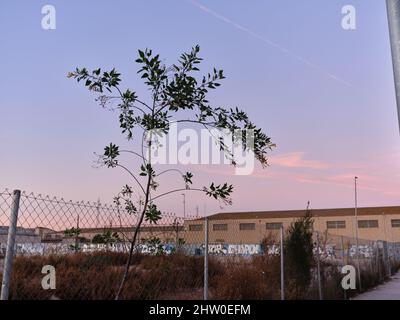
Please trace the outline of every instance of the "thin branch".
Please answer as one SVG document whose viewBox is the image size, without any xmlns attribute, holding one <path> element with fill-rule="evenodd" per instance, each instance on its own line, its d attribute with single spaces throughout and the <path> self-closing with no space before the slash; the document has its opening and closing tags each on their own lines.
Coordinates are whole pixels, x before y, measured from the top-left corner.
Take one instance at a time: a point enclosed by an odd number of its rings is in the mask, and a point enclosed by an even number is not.
<svg viewBox="0 0 400 320">
<path fill-rule="evenodd" d="M 166 170 L 165 170 L 156 175 L 156 177 L 157 177 L 163 174 L 171 171 L 175 171 L 182 175 L 182 176 L 184 175 L 183 172 L 178 169 L 168 169 Z"/>
<path fill-rule="evenodd" d="M 141 147 L 142 159 L 146 159 L 144 155 L 144 142 L 145 138 L 146 130 L 143 130 L 142 136 Z"/>
<path fill-rule="evenodd" d="M 139 157 L 145 161 L 147 160 L 143 157 L 143 156 L 136 152 L 128 150 L 121 150 L 118 152 L 123 153 L 130 153 L 135 155 Z"/>
<path fill-rule="evenodd" d="M 192 189 L 180 188 L 182 189 L 177 189 L 161 194 L 157 196 L 152 199 L 153 201 L 161 197 L 172 193 L 184 191 L 194 191 L 207 192 L 203 189 L 197 189 L 199 188 Z"/>
<path fill-rule="evenodd" d="M 140 187 L 142 190 L 144 194 L 146 194 L 145 190 L 142 185 L 133 173 L 128 169 L 124 166 L 119 164 L 116 164 L 116 166 L 120 167 L 127 171 L 134 179 Z"/>
<path fill-rule="evenodd" d="M 140 100 L 136 99 L 134 100 L 138 102 L 141 104 L 146 107 L 151 111 L 152 110 L 151 107 L 150 108 L 147 104 Z"/>
<path fill-rule="evenodd" d="M 206 126 L 210 126 L 214 128 L 218 128 L 214 125 L 212 125 L 216 122 L 211 122 L 207 123 L 197 120 L 181 119 L 182 120 L 177 120 L 174 122 L 181 123 L 185 123 L 183 122 L 191 123 L 200 124 Z"/>
<path fill-rule="evenodd" d="M 136 99 L 134 100 L 146 107 L 150 110 L 152 109 L 145 103 L 140 100 Z M 121 91 L 118 86 L 115 86 L 115 87 L 118 91 L 121 97 L 122 99 L 123 97 L 123 95 Z M 135 108 L 137 108 L 143 112 L 145 115 L 146 113 L 144 111 L 137 107 Z"/>
<path fill-rule="evenodd" d="M 233 150 L 229 150 L 224 144 L 221 144 L 220 139 L 214 136 L 210 129 L 207 125 L 204 125 L 204 126 L 208 131 L 211 136 L 223 150 L 222 150 L 225 155 L 227 154 L 232 158 L 228 159 L 234 162 L 235 160 L 233 152 Z"/>
<path fill-rule="evenodd" d="M 123 99 L 121 100 L 125 99 L 121 96 L 108 96 L 104 95 L 104 98 L 105 96 L 108 100 L 117 99 Z M 142 109 L 137 106 L 133 105 L 135 104 L 128 103 L 130 107 L 132 107 L 140 111 L 144 114 L 146 114 L 146 112 Z M 115 109 L 111 109 L 113 112 L 116 108 Z"/>
</svg>

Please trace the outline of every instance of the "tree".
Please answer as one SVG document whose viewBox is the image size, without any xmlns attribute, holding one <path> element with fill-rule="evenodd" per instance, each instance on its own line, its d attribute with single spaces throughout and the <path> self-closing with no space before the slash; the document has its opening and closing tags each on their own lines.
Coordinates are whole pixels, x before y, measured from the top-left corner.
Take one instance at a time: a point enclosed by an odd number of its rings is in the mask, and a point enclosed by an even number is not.
<svg viewBox="0 0 400 320">
<path fill-rule="evenodd" d="M 71 228 L 64 230 L 64 235 L 67 237 L 78 237 L 80 235 L 81 231 L 81 229 L 72 227 L 73 228 Z"/>
<path fill-rule="evenodd" d="M 190 52 L 181 54 L 178 63 L 168 67 L 163 64 L 158 54 L 154 55 L 151 49 L 139 50 L 136 61 L 140 66 L 139 73 L 150 92 L 150 103 L 143 102 L 131 89 L 122 90 L 120 74 L 114 69 L 102 72 L 101 67 L 90 72 L 85 68 L 77 68 L 67 76 L 83 82 L 90 91 L 98 93 L 98 101 L 102 107 L 108 107 L 118 111 L 120 128 L 128 141 L 133 140 L 135 130 L 140 130 L 138 141 L 141 146 L 140 153 L 133 150 L 123 150 L 113 143 L 105 147 L 104 153 L 98 157 L 101 164 L 112 168 L 119 167 L 127 172 L 143 196 L 143 200 L 134 201 L 132 186 L 126 185 L 114 200 L 118 206 L 123 204 L 128 212 L 139 217 L 130 244 L 129 254 L 122 279 L 116 295 L 118 300 L 127 277 L 139 229 L 143 222 L 156 223 L 161 219 L 161 211 L 157 208 L 156 200 L 172 193 L 184 191 L 197 191 L 230 205 L 233 186 L 227 183 L 217 185 L 213 183 L 203 187 L 192 187 L 193 173 L 183 172 L 175 168 L 156 173 L 151 157 L 151 151 L 157 144 L 157 137 L 159 133 L 165 134 L 169 132 L 171 122 L 196 124 L 208 130 L 214 129 L 227 130 L 241 142 L 243 150 L 253 152 L 255 157 L 263 167 L 267 166 L 267 151 L 275 146 L 269 137 L 259 128 L 251 122 L 245 112 L 236 108 L 212 107 L 207 98 L 208 93 L 220 86 L 220 80 L 225 78 L 222 70 L 213 69 L 213 72 L 198 79 L 194 76 L 202 59 L 198 56 L 200 49 L 197 44 Z M 154 195 L 159 185 L 160 176 L 171 171 L 179 173 L 184 187 Z M 140 162 L 139 173 L 121 164 L 118 158 L 123 153 L 137 157 Z M 232 149 L 221 139 L 215 138 L 220 149 L 235 167 L 237 162 Z M 142 209 L 138 211 L 138 204 Z"/>
<path fill-rule="evenodd" d="M 115 243 L 120 241 L 120 238 L 117 232 L 114 232 L 114 234 L 111 230 L 107 230 L 102 234 L 97 234 L 93 237 L 92 242 L 92 243 L 99 244 L 108 244 Z"/>
<path fill-rule="evenodd" d="M 287 275 L 292 288 L 294 289 L 295 298 L 297 299 L 301 298 L 301 295 L 306 293 L 309 287 L 311 280 L 311 271 L 314 264 L 313 247 L 313 229 L 312 231 L 313 221 L 309 210 L 307 210 L 305 216 L 298 219 L 291 224 L 287 232 L 284 249 L 285 249 L 285 264 Z"/>
<path fill-rule="evenodd" d="M 165 251 L 160 238 L 158 237 L 153 236 L 148 239 L 145 242 L 147 245 L 149 253 L 157 255 L 162 255 L 166 252 Z"/>
<path fill-rule="evenodd" d="M 65 237 L 71 238 L 74 237 L 75 239 L 75 244 L 71 245 L 70 244 L 70 249 L 76 251 L 74 252 L 78 252 L 80 248 L 79 245 L 79 237 L 81 233 L 81 229 L 79 227 L 75 228 L 74 227 L 64 230 L 64 233 Z"/>
</svg>

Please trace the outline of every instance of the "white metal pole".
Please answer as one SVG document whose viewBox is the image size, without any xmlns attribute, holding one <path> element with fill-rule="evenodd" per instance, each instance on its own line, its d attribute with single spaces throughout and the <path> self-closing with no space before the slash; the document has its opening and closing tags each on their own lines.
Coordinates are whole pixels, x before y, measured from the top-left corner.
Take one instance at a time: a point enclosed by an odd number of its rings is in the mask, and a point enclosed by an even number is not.
<svg viewBox="0 0 400 320">
<path fill-rule="evenodd" d="M 19 190 L 13 190 L 13 198 L 12 209 L 8 231 L 6 254 L 4 264 L 3 276 L 2 283 L 1 291 L 0 300 L 8 300 L 9 295 L 9 291 L 10 281 L 13 263 L 15 242 L 17 227 L 18 216 L 21 191 Z"/>
<path fill-rule="evenodd" d="M 100 214 L 100 205 L 101 207 L 100 197 L 97 202 L 96 211 L 96 228 L 99 228 Z"/>
<path fill-rule="evenodd" d="M 208 217 L 205 217 L 204 224 L 205 222 L 205 242 L 204 261 L 204 296 L 203 294 L 204 300 L 208 300 L 208 247 L 209 243 L 208 224 Z"/>
<path fill-rule="evenodd" d="M 322 291 L 321 275 L 320 260 L 320 251 L 319 238 L 319 234 L 320 233 L 316 232 L 317 251 L 317 276 L 318 284 L 319 300 L 323 300 Z"/>
<path fill-rule="evenodd" d="M 341 237 L 341 245 L 342 261 L 342 267 L 346 265 L 345 257 L 344 240 L 342 235 Z M 346 291 L 345 289 L 343 290 L 344 294 L 344 298 L 346 301 Z"/>
<path fill-rule="evenodd" d="M 284 231 L 283 224 L 280 229 L 280 246 L 281 264 L 281 300 L 285 300 L 284 278 Z"/>
<path fill-rule="evenodd" d="M 186 217 L 186 202 L 185 195 L 186 194 L 182 193 L 183 199 L 183 214 L 185 220 Z"/>
<path fill-rule="evenodd" d="M 386 0 L 388 19 L 390 40 L 392 57 L 392 61 L 394 77 L 394 82 L 396 94 L 396 100 L 398 112 L 399 129 L 400 127 L 400 4 L 399 0 Z"/>
<path fill-rule="evenodd" d="M 359 289 L 360 291 L 362 290 L 361 279 L 360 267 L 359 252 L 359 246 L 358 229 L 358 225 L 357 206 L 357 181 L 358 177 L 356 176 L 354 177 L 355 191 L 355 221 L 356 241 L 356 253 L 357 269 L 359 285 Z"/>
</svg>

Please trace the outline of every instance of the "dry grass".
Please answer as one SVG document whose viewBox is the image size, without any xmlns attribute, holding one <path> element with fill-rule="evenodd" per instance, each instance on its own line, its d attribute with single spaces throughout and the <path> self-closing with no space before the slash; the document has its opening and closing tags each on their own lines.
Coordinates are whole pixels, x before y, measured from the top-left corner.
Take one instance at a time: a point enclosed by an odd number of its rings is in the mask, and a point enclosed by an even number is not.
<svg viewBox="0 0 400 320">
<path fill-rule="evenodd" d="M 70 300 L 79 299 L 113 299 L 124 269 L 127 255 L 120 253 L 101 253 L 87 254 L 79 253 L 67 256 L 31 257 L 20 257 L 16 258 L 13 271 L 10 292 L 10 299 L 49 299 L 53 297 Z M 169 294 L 174 295 L 178 292 L 185 292 L 189 295 L 203 286 L 202 258 L 196 257 L 191 257 L 179 255 L 171 256 L 135 256 L 126 285 L 122 294 L 122 299 L 156 299 L 169 298 Z M 44 265 L 53 265 L 56 270 L 56 290 L 43 290 L 41 286 L 42 275 L 41 270 Z M 210 267 L 213 273 L 213 263 Z"/>
<path fill-rule="evenodd" d="M 103 252 L 90 254 L 80 253 L 63 256 L 54 255 L 50 256 L 16 257 L 12 277 L 10 292 L 10 299 L 52 299 L 56 298 L 65 300 L 84 299 L 113 299 L 121 278 L 128 254 L 121 253 Z M 203 294 L 203 258 L 196 256 L 187 256 L 180 253 L 168 256 L 150 256 L 138 255 L 134 256 L 128 280 L 122 294 L 122 299 L 201 299 Z M 209 295 L 211 299 L 233 300 L 250 299 L 280 299 L 280 256 L 262 255 L 249 258 L 211 256 L 209 266 Z M 343 299 L 344 293 L 340 286 L 341 275 L 337 267 L 325 263 L 323 267 L 324 299 Z M 41 281 L 44 276 L 41 272 L 43 265 L 53 265 L 56 270 L 56 290 L 42 290 Z M 365 287 L 375 286 L 379 281 L 376 275 L 364 273 L 362 281 Z M 307 299 L 318 299 L 318 288 L 314 280 L 309 290 L 305 294 Z M 295 299 L 294 290 L 287 280 L 285 291 L 287 299 Z M 353 294 L 348 292 L 349 296 Z"/>
</svg>

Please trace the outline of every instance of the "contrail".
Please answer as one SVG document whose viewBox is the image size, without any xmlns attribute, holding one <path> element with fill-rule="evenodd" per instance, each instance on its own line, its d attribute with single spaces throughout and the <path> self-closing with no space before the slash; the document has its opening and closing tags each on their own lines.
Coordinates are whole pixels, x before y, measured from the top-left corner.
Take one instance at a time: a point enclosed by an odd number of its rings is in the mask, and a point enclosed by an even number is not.
<svg viewBox="0 0 400 320">
<path fill-rule="evenodd" d="M 350 87 L 351 85 L 350 83 L 331 73 L 325 70 L 319 66 L 312 62 L 292 52 L 286 48 L 278 44 L 241 25 L 218 13 L 201 4 L 194 0 L 185 0 L 205 12 L 226 23 L 231 25 L 236 28 L 269 45 L 294 58 L 308 66 L 315 69 L 331 78 L 332 79 Z"/>
</svg>

